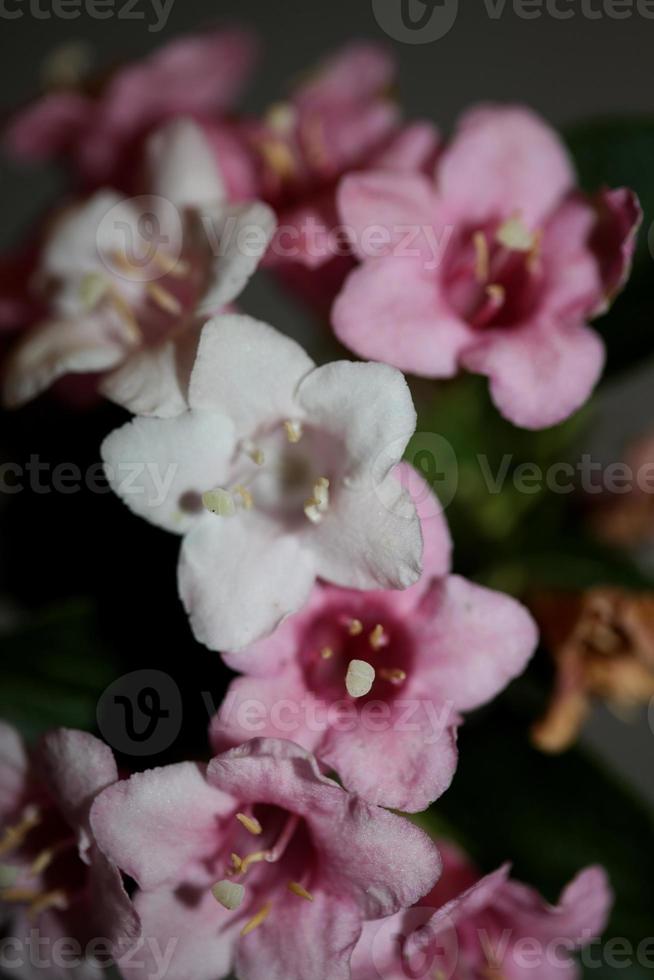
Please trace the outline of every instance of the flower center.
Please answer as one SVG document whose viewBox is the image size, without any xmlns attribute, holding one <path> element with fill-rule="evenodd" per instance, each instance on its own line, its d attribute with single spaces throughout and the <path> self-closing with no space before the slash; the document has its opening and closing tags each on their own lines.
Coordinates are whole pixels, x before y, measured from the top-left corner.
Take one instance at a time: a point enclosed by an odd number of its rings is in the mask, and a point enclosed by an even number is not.
<svg viewBox="0 0 654 980">
<path fill-rule="evenodd" d="M 404 624 L 389 617 L 386 609 L 368 608 L 363 615 L 356 609 L 335 608 L 315 618 L 307 629 L 302 641 L 302 666 L 307 686 L 326 702 L 342 701 L 347 695 L 358 701 L 368 697 L 385 700 L 392 699 L 401 691 L 411 672 L 413 661 L 413 645 L 411 636 Z"/>
<path fill-rule="evenodd" d="M 255 510 L 280 522 L 286 527 L 295 529 L 303 524 L 320 524 L 329 511 L 333 490 L 338 482 L 344 454 L 338 441 L 334 437 L 294 419 L 287 419 L 259 434 L 256 438 L 242 441 L 227 486 L 207 489 L 202 495 L 202 502 L 206 509 L 222 518 L 234 517 L 243 511 Z"/>
<path fill-rule="evenodd" d="M 539 304 L 542 293 L 542 265 L 540 257 L 541 231 L 530 232 L 517 213 L 502 224 L 492 223 L 482 228 L 474 228 L 460 234 L 457 245 L 450 252 L 444 271 L 445 291 L 453 311 L 475 328 L 514 326 L 524 321 Z"/>
<path fill-rule="evenodd" d="M 261 806 L 246 813 L 240 812 L 235 815 L 235 821 L 242 829 L 235 828 L 229 861 L 224 868 L 224 876 L 212 886 L 211 891 L 217 902 L 230 912 L 246 909 L 240 936 L 245 937 L 259 927 L 269 916 L 282 895 L 293 895 L 293 899 L 313 902 L 314 898 L 309 890 L 312 846 L 306 826 L 299 816 L 271 806 Z M 253 847 L 255 840 L 259 846 Z"/>
</svg>

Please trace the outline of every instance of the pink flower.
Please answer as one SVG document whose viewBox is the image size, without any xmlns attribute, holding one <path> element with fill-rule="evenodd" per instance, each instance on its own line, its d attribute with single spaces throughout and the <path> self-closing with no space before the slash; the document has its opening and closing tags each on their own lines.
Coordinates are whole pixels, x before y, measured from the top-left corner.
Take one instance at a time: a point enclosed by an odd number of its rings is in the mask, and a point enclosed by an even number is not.
<svg viewBox="0 0 654 980">
<path fill-rule="evenodd" d="M 274 227 L 274 216 L 265 204 L 228 205 L 212 153 L 199 128 L 189 120 L 177 120 L 151 135 L 147 144 L 148 194 L 129 200 L 109 190 L 98 191 L 87 201 L 65 210 L 45 238 L 32 278 L 33 288 L 48 313 L 24 333 L 6 363 L 3 400 L 12 408 L 27 402 L 65 374 L 103 373 L 102 393 L 131 411 L 162 416 L 176 415 L 186 408 L 186 388 L 203 319 L 232 301 L 247 282 L 267 246 Z M 248 233 L 246 248 L 241 239 Z M 256 243 L 251 232 L 259 233 Z"/>
<path fill-rule="evenodd" d="M 466 113 L 453 140 L 440 156 L 433 181 L 419 175 L 370 172 L 344 178 L 337 197 L 342 221 L 351 228 L 353 247 L 362 263 L 349 277 L 333 308 L 333 325 L 339 339 L 363 357 L 374 357 L 419 375 L 450 378 L 462 367 L 489 376 L 492 397 L 502 414 L 519 426 L 536 429 L 559 423 L 584 403 L 602 371 L 604 346 L 586 322 L 603 312 L 627 276 L 641 213 L 635 196 L 627 190 L 604 191 L 591 200 L 576 192 L 572 166 L 558 137 L 526 108 L 483 106 Z M 365 248 L 366 234 L 381 225 L 387 240 Z"/>
<path fill-rule="evenodd" d="M 213 649 L 233 652 L 272 632 L 286 616 L 303 607 L 317 577 L 348 588 L 407 588 L 418 580 L 421 571 L 422 537 L 414 504 L 392 473 L 415 429 L 415 411 L 406 381 L 398 371 L 385 365 L 336 362 L 317 367 L 296 342 L 248 316 L 217 316 L 204 325 L 188 389 L 188 410 L 173 419 L 136 418 L 109 435 L 101 448 L 110 485 L 136 514 L 169 531 L 183 536 L 178 569 L 179 590 L 197 639 Z"/>
<path fill-rule="evenodd" d="M 424 546 L 422 579 L 406 591 L 359 591 L 317 584 L 304 608 L 284 622 L 274 634 L 245 651 L 225 658 L 230 666 L 247 676 L 234 681 L 211 727 L 211 740 L 217 752 L 259 734 L 290 738 L 314 752 L 322 762 L 337 772 L 346 787 L 373 803 L 411 812 L 423 810 L 448 788 L 457 764 L 456 733 L 460 713 L 489 701 L 523 670 L 537 643 L 536 627 L 526 609 L 512 599 L 449 574 L 451 539 L 437 503 L 418 474 L 402 463 L 396 474 L 410 488 L 422 520 Z M 360 695 L 352 681 L 351 663 L 368 665 L 358 669 L 373 678 L 371 689 Z"/>
<path fill-rule="evenodd" d="M 110 749 L 92 736 L 80 731 L 60 729 L 45 735 L 30 758 L 16 730 L 0 721 L 0 919 L 8 919 L 11 936 L 29 941 L 30 930 L 37 929 L 41 938 L 52 943 L 59 939 L 74 939 L 84 947 L 93 939 L 105 939 L 104 957 L 120 954 L 137 942 L 140 928 L 138 918 L 125 892 L 119 872 L 99 848 L 89 824 L 89 808 L 97 793 L 117 781 L 118 773 Z M 88 961 L 79 978 L 97 978 L 97 966 Z M 37 975 L 60 976 L 54 967 L 46 975 L 40 969 Z M 22 952 L 29 956 L 28 946 Z"/>
<path fill-rule="evenodd" d="M 398 106 L 390 98 L 397 68 L 387 49 L 372 43 L 351 43 L 325 60 L 304 84 L 295 89 L 288 102 L 274 104 L 261 122 L 242 127 L 254 157 L 258 182 L 258 195 L 275 209 L 279 227 L 266 260 L 287 285 L 316 307 L 328 309 L 353 262 L 345 235 L 332 236 L 340 224 L 336 204 L 336 189 L 339 178 L 350 170 L 371 167 L 400 172 L 425 172 L 434 165 L 439 136 L 431 122 L 402 125 Z"/>
<path fill-rule="evenodd" d="M 197 119 L 223 113 L 234 103 L 251 71 L 256 53 L 256 44 L 248 32 L 234 29 L 189 36 L 175 41 L 141 61 L 129 64 L 113 74 L 97 96 L 74 90 L 52 91 L 15 116 L 6 134 L 7 145 L 19 158 L 35 160 L 62 158 L 71 165 L 85 184 L 95 187 L 108 182 L 118 187 L 129 181 L 129 171 L 140 140 L 159 124 L 174 117 L 188 115 Z"/>
<path fill-rule="evenodd" d="M 322 775 L 313 757 L 289 741 L 254 740 L 209 762 L 209 767 L 188 762 L 142 773 L 105 791 L 95 802 L 90 821 L 102 847 L 142 888 L 135 898 L 148 948 L 154 939 L 164 949 L 172 938 L 175 947 L 165 976 L 173 980 L 214 980 L 234 970 L 241 980 L 349 980 L 349 959 L 365 921 L 407 908 L 434 885 L 441 867 L 436 847 L 423 832 L 396 815 L 362 802 Z M 122 971 L 127 980 L 152 973 L 146 948 L 138 953 L 144 969 L 123 964 Z"/>
<path fill-rule="evenodd" d="M 557 906 L 551 906 L 533 889 L 509 878 L 509 864 L 481 878 L 465 856 L 451 845 L 440 843 L 444 873 L 433 891 L 415 908 L 380 922 L 367 923 L 352 960 L 352 980 L 404 980 L 408 977 L 418 980 L 441 976 L 450 980 L 466 980 L 473 976 L 510 980 L 573 980 L 581 975 L 572 954 L 600 936 L 605 927 L 613 898 L 604 868 L 597 866 L 587 867 L 564 889 Z"/>
</svg>

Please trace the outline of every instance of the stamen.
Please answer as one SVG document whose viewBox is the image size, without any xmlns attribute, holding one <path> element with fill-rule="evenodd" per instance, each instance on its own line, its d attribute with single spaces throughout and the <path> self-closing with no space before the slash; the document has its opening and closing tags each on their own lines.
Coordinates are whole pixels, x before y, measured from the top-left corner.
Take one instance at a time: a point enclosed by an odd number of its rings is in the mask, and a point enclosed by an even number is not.
<svg viewBox="0 0 654 980">
<path fill-rule="evenodd" d="M 299 442 L 303 434 L 303 427 L 301 422 L 292 420 L 288 420 L 284 422 L 284 426 L 289 443 L 295 444 Z"/>
<path fill-rule="evenodd" d="M 29 872 L 30 876 L 38 876 L 44 872 L 58 855 L 75 846 L 76 842 L 74 837 L 69 837 L 60 841 L 49 848 L 45 849 L 38 854 L 31 866 Z"/>
<path fill-rule="evenodd" d="M 499 284 L 492 284 L 486 287 L 486 292 L 492 302 L 499 306 L 503 304 L 505 297 L 505 288 Z"/>
<path fill-rule="evenodd" d="M 39 891 L 32 889 L 10 887 L 0 890 L 0 900 L 9 903 L 26 903 L 30 904 L 37 900 L 41 894 Z"/>
<path fill-rule="evenodd" d="M 262 466 L 265 461 L 265 453 L 250 440 L 246 440 L 242 447 L 244 451 L 257 466 Z"/>
<path fill-rule="evenodd" d="M 314 900 L 313 896 L 299 883 L 292 881 L 288 883 L 288 890 L 297 896 L 311 902 L 315 901 Z"/>
<path fill-rule="evenodd" d="M 322 648 L 320 654 L 323 660 L 328 660 L 334 657 L 334 652 L 332 648 L 328 646 Z"/>
<path fill-rule="evenodd" d="M 67 896 L 65 891 L 58 889 L 43 894 L 33 901 L 28 914 L 30 919 L 33 920 L 41 913 L 53 908 L 63 911 L 67 909 L 69 905 Z"/>
<path fill-rule="evenodd" d="M 288 819 L 275 845 L 270 849 L 253 853 L 245 858 L 242 863 L 241 873 L 245 874 L 251 865 L 265 861 L 269 863 L 276 863 L 283 855 L 295 832 L 299 822 L 299 817 L 293 813 Z"/>
<path fill-rule="evenodd" d="M 254 817 L 248 816 L 242 813 L 237 813 L 236 818 L 248 832 L 253 835 L 257 836 L 262 834 L 262 827 L 259 821 Z"/>
<path fill-rule="evenodd" d="M 25 809 L 22 820 L 16 825 L 7 827 L 0 841 L 0 856 L 9 853 L 22 845 L 29 832 L 41 822 L 41 815 L 39 809 L 34 806 L 30 806 Z"/>
<path fill-rule="evenodd" d="M 238 872 L 242 869 L 243 861 L 241 857 L 235 853 L 231 853 L 231 860 L 234 871 Z"/>
<path fill-rule="evenodd" d="M 212 886 L 211 892 L 214 897 L 223 907 L 229 911 L 233 911 L 239 908 L 243 901 L 245 893 L 245 886 L 225 880 L 222 880 Z"/>
<path fill-rule="evenodd" d="M 161 251 L 157 251 L 153 257 L 152 262 L 161 269 L 164 274 L 172 276 L 176 278 L 183 278 L 189 275 L 191 270 L 189 263 L 184 260 L 176 258 Z"/>
<path fill-rule="evenodd" d="M 268 917 L 272 908 L 272 904 L 270 902 L 265 904 L 260 911 L 245 925 L 240 934 L 243 938 L 260 926 Z"/>
<path fill-rule="evenodd" d="M 252 493 L 245 487 L 241 485 L 236 485 L 234 488 L 234 492 L 238 494 L 240 497 L 246 510 L 252 509 L 254 503 Z"/>
<path fill-rule="evenodd" d="M 329 506 L 329 480 L 324 477 L 320 477 L 313 486 L 313 496 L 305 502 L 304 511 L 306 516 L 312 523 L 317 524 L 321 522 Z"/>
<path fill-rule="evenodd" d="M 232 493 L 222 488 L 216 488 L 202 494 L 202 502 L 204 507 L 210 512 L 222 517 L 228 517 L 233 516 L 236 512 L 236 503 Z"/>
<path fill-rule="evenodd" d="M 108 279 L 100 273 L 94 272 L 90 272 L 85 275 L 80 284 L 78 294 L 86 312 L 91 312 L 108 292 L 110 288 L 110 283 Z"/>
<path fill-rule="evenodd" d="M 377 624 L 370 634 L 369 639 L 369 644 L 372 649 L 376 651 L 380 649 L 388 644 L 388 638 L 381 624 Z"/>
<path fill-rule="evenodd" d="M 530 252 L 534 246 L 535 240 L 535 235 L 525 226 L 518 213 L 507 220 L 498 230 L 496 234 L 496 238 L 499 243 L 508 249 L 521 252 Z"/>
<path fill-rule="evenodd" d="M 482 283 L 487 281 L 489 275 L 490 263 L 489 250 L 487 238 L 483 231 L 476 231 L 473 237 L 473 241 L 476 254 L 475 269 L 475 274 L 478 282 Z"/>
<path fill-rule="evenodd" d="M 268 851 L 257 851 L 245 857 L 242 861 L 240 870 L 240 874 L 245 875 L 251 866 L 264 861 L 268 861 L 269 853 Z"/>
<path fill-rule="evenodd" d="M 282 102 L 271 105 L 266 114 L 266 121 L 270 127 L 280 133 L 286 134 L 292 130 L 295 124 L 297 117 L 297 112 L 295 108 L 288 103 Z"/>
<path fill-rule="evenodd" d="M 393 684 L 398 685 L 402 684 L 406 679 L 407 675 L 406 672 L 398 668 L 383 668 L 378 671 L 381 678 Z"/>
<path fill-rule="evenodd" d="M 280 140 L 275 139 L 261 141 L 260 145 L 260 149 L 266 163 L 275 174 L 278 177 L 282 180 L 288 179 L 294 176 L 295 172 L 295 160 L 291 151 L 287 145 Z"/>
<path fill-rule="evenodd" d="M 347 691 L 350 696 L 354 698 L 359 698 L 368 694 L 372 688 L 375 678 L 375 670 L 368 662 L 359 660 L 352 660 L 349 665 L 345 681 Z"/>
<path fill-rule="evenodd" d="M 134 343 L 140 343 L 143 339 L 141 330 L 135 317 L 128 303 L 116 288 L 110 287 L 108 291 L 112 301 L 129 333 Z"/>
<path fill-rule="evenodd" d="M 348 629 L 349 635 L 354 637 L 360 635 L 363 631 L 363 626 L 362 622 L 358 619 L 353 619 L 349 622 Z"/>
<path fill-rule="evenodd" d="M 152 282 L 147 284 L 147 291 L 152 300 L 162 309 L 166 312 L 174 316 L 179 316 L 182 312 L 183 307 L 177 298 L 171 293 L 155 282 Z"/>
</svg>

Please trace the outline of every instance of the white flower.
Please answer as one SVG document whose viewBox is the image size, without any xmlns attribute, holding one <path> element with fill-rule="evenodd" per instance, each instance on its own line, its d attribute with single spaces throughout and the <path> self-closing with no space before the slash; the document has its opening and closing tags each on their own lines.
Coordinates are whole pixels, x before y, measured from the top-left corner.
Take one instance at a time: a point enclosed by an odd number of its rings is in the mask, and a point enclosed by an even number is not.
<svg viewBox="0 0 654 980">
<path fill-rule="evenodd" d="M 412 500 L 391 474 L 414 430 L 416 417 L 408 387 L 401 373 L 383 364 L 340 361 L 317 368 L 298 344 L 272 328 L 243 315 L 217 316 L 204 326 L 189 386 L 189 411 L 173 419 L 136 418 L 106 438 L 102 451 L 110 484 L 133 511 L 161 527 L 184 535 L 179 565 L 179 589 L 197 639 L 213 649 L 232 652 L 271 632 L 285 617 L 303 606 L 316 577 L 343 586 L 361 589 L 406 588 L 419 579 L 423 539 Z"/>
<path fill-rule="evenodd" d="M 67 209 L 55 224 L 44 244 L 34 282 L 35 290 L 47 298 L 47 318 L 28 331 L 8 360 L 3 399 L 8 406 L 22 405 L 67 373 L 106 372 L 100 388 L 106 396 L 134 412 L 170 417 L 186 409 L 186 388 L 202 322 L 236 298 L 251 276 L 266 249 L 276 223 L 271 209 L 259 202 L 241 205 L 228 204 L 214 153 L 196 123 L 181 118 L 154 133 L 146 145 L 147 196 L 127 199 L 110 190 L 100 190 L 86 201 Z"/>
</svg>

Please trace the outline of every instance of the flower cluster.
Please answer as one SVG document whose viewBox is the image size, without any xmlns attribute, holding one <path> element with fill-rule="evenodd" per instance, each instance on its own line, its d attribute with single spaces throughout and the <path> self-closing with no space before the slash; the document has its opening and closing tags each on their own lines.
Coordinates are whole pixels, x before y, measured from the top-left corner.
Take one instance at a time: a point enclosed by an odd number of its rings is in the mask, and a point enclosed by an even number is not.
<svg viewBox="0 0 654 980">
<path fill-rule="evenodd" d="M 389 54 L 373 45 L 350 44 L 259 119 L 227 113 L 252 64 L 253 42 L 238 31 L 182 40 L 92 88 L 52 92 L 16 116 L 6 135 L 13 151 L 27 157 L 62 160 L 75 174 L 74 197 L 44 219 L 32 241 L 0 270 L 0 328 L 18 334 L 4 366 L 3 399 L 16 408 L 70 375 L 97 375 L 98 391 L 133 415 L 101 445 L 108 482 L 132 513 L 180 537 L 178 588 L 194 636 L 238 673 L 210 725 L 211 761 L 188 761 L 120 778 L 109 748 L 83 732 L 53 731 L 30 754 L 10 727 L 0 727 L 0 897 L 12 936 L 26 942 L 32 930 L 85 943 L 80 978 L 93 980 L 100 965 L 87 940 L 101 935 L 125 979 L 214 980 L 234 972 L 240 980 L 335 980 L 437 976 L 520 977 L 519 940 L 564 941 L 563 962 L 540 961 L 538 977 L 573 976 L 572 952 L 602 929 L 612 898 L 601 868 L 588 869 L 569 885 L 556 909 L 501 870 L 482 878 L 448 845 L 440 849 L 402 814 L 423 811 L 449 788 L 457 766 L 457 732 L 464 714 L 489 702 L 524 670 L 537 644 L 536 625 L 519 601 L 452 574 L 450 533 L 431 487 L 402 459 L 417 424 L 411 390 L 400 370 L 443 379 L 463 368 L 489 376 L 496 407 L 518 426 L 540 428 L 567 417 L 586 400 L 602 368 L 602 343 L 587 325 L 625 282 L 640 214 L 636 198 L 623 188 L 587 198 L 578 191 L 566 151 L 545 124 L 524 108 L 485 106 L 467 114 L 453 139 L 444 145 L 430 122 L 405 122 L 389 96 L 395 70 Z M 336 336 L 367 361 L 314 362 L 297 342 L 233 306 L 260 263 L 331 316 Z"/>
</svg>

